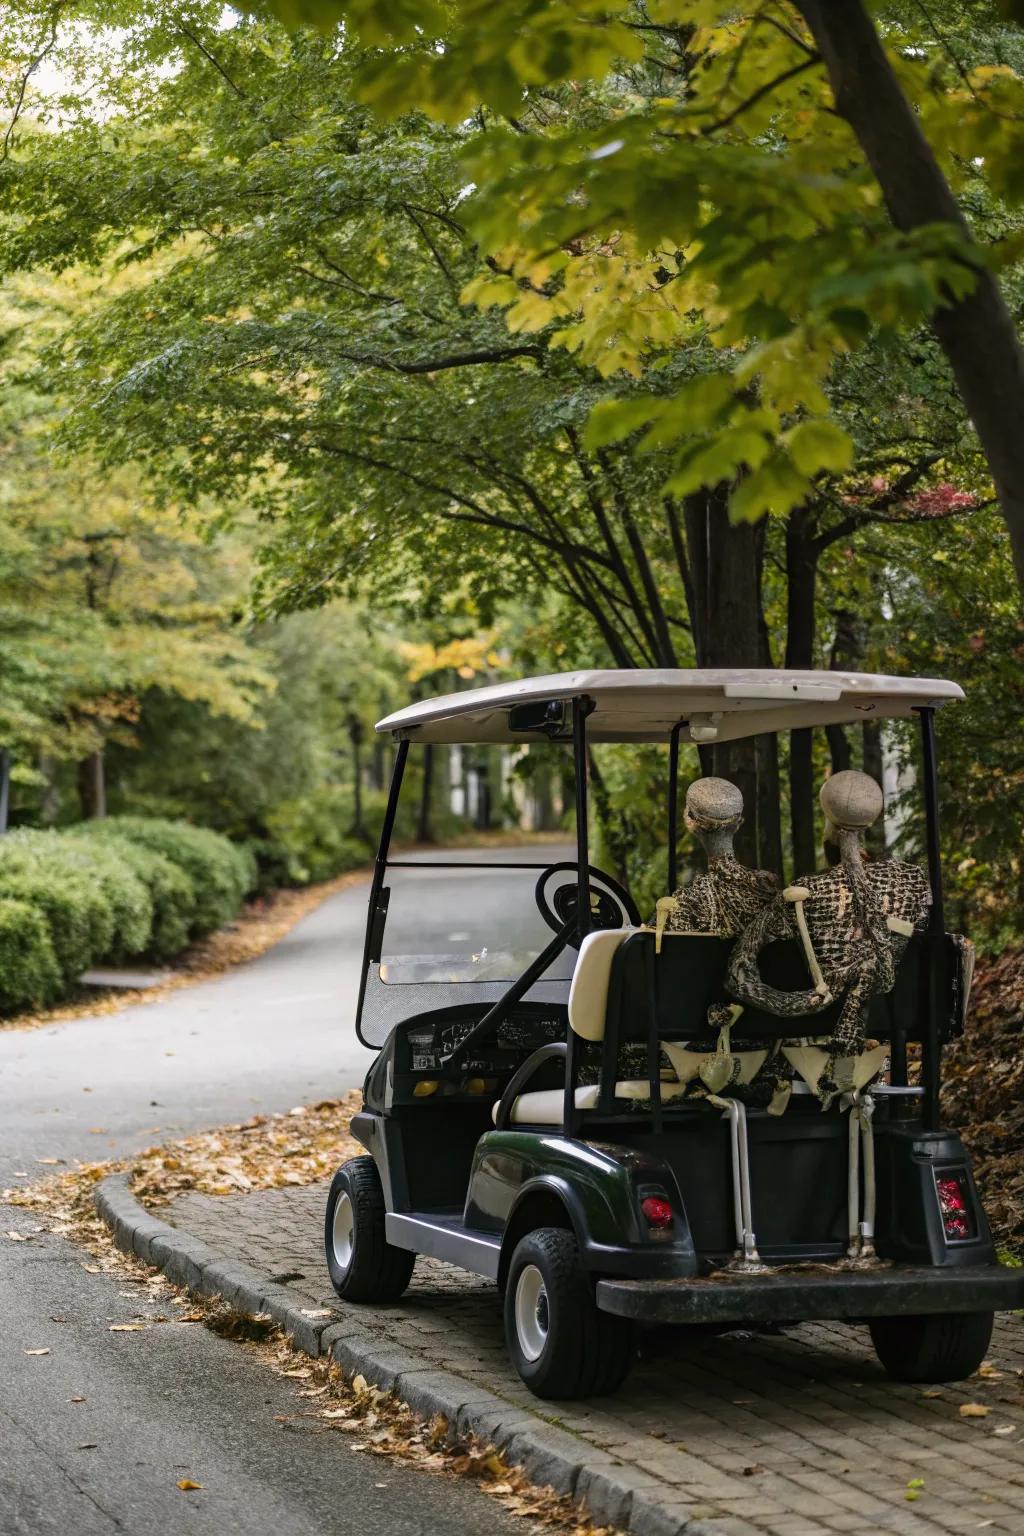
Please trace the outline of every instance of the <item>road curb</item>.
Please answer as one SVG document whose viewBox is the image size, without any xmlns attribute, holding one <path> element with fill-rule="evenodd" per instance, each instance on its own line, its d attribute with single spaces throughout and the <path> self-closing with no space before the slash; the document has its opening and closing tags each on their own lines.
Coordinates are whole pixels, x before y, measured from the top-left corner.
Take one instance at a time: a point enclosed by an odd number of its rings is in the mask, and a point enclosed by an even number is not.
<svg viewBox="0 0 1024 1536">
<path fill-rule="evenodd" d="M 218 1296 L 245 1315 L 269 1314 L 298 1348 L 315 1358 L 329 1354 L 348 1375 L 361 1374 L 370 1384 L 393 1393 L 421 1418 L 442 1414 L 459 1434 L 472 1433 L 493 1444 L 533 1482 L 576 1497 L 596 1523 L 614 1525 L 634 1536 L 724 1536 L 724 1525 L 694 1516 L 661 1495 L 659 1480 L 651 1474 L 629 1468 L 564 1431 L 451 1372 L 426 1367 L 421 1360 L 378 1339 L 353 1317 L 325 1321 L 307 1316 L 288 1291 L 249 1266 L 222 1258 L 205 1243 L 153 1216 L 132 1194 L 125 1173 L 104 1178 L 94 1189 L 94 1204 L 120 1249 L 163 1271 L 171 1280 L 200 1295 Z"/>
</svg>

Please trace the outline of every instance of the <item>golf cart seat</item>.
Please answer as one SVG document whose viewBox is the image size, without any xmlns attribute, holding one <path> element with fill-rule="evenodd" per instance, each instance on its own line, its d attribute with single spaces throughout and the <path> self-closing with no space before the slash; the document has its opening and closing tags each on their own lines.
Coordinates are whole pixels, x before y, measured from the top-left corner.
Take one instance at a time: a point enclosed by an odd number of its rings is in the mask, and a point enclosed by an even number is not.
<svg viewBox="0 0 1024 1536">
<path fill-rule="evenodd" d="M 610 1079 L 618 1060 L 618 1047 L 630 1039 L 647 1038 L 649 1031 L 649 990 L 643 975 L 624 975 L 624 950 L 632 947 L 649 958 L 649 929 L 620 929 L 591 932 L 583 941 L 573 975 L 568 1002 L 569 1026 L 581 1040 L 597 1044 L 605 1041 L 610 1019 L 615 1027 L 615 1064 L 606 1058 L 601 1075 Z M 687 970 L 685 995 L 697 994 L 701 1000 L 701 1019 L 691 1027 L 681 1020 L 679 1028 L 690 1035 L 706 1031 L 706 1007 L 712 996 L 722 997 L 721 980 L 731 941 L 701 934 L 693 959 L 706 962 Z M 510 1124 L 559 1125 L 563 1121 L 564 1097 L 561 1088 L 521 1092 L 512 1104 L 508 1119 Z M 686 1052 L 663 1040 L 672 1058 L 675 1076 L 667 1078 L 663 1069 L 660 1098 L 664 1105 L 681 1098 L 706 1053 Z M 651 1084 L 647 1077 L 618 1079 L 600 1107 L 608 1107 L 607 1100 L 643 1101 L 650 1098 Z M 585 1111 L 597 1109 L 602 1098 L 601 1084 L 589 1084 L 575 1089 L 576 1108 Z M 743 1081 L 752 1077 L 765 1058 L 764 1049 L 736 1053 L 744 1063 Z M 630 1027 L 622 1028 L 627 988 L 630 995 Z M 712 992 L 704 999 L 705 984 L 710 979 Z M 500 1106 L 496 1103 L 492 1112 L 495 1120 Z M 692 1055 L 692 1066 L 685 1060 Z"/>
<path fill-rule="evenodd" d="M 652 930 L 628 928 L 593 932 L 582 943 L 570 987 L 568 1013 L 571 1029 L 581 1040 L 602 1045 L 601 1083 L 578 1086 L 574 1099 L 578 1110 L 613 1112 L 617 1101 L 648 1101 L 651 1081 L 623 1073 L 623 1047 L 648 1044 L 652 1010 L 656 1017 L 656 1038 L 674 1068 L 672 1077 L 661 1071 L 661 1099 L 664 1106 L 682 1098 L 709 1050 L 688 1050 L 683 1043 L 708 1037 L 707 1011 L 710 1005 L 727 999 L 725 976 L 733 939 L 716 935 L 666 933 L 658 950 Z M 820 1012 L 800 1019 L 777 1017 L 754 1007 L 745 1007 L 732 1028 L 731 1052 L 742 1061 L 740 1082 L 750 1082 L 766 1058 L 765 1041 L 785 1039 L 784 1054 L 798 1076 L 813 1090 L 826 1058 L 823 1048 L 842 1004 L 838 999 Z M 888 1051 L 874 1042 L 891 1040 L 897 1018 L 909 1039 L 921 1039 L 927 993 L 925 940 L 915 935 L 900 966 L 894 992 L 876 999 L 872 1008 L 869 1041 L 855 1074 L 860 1087 L 879 1074 Z M 764 975 L 773 985 L 792 990 L 807 988 L 807 975 L 801 950 L 793 940 L 768 945 L 762 957 Z M 509 1124 L 561 1125 L 564 1105 L 560 1087 L 518 1093 L 509 1110 Z M 950 974 L 951 994 L 957 1001 L 943 1032 L 946 1038 L 960 1031 L 965 987 L 951 985 L 959 973 L 960 954 L 952 936 L 946 937 L 943 961 Z"/>
</svg>

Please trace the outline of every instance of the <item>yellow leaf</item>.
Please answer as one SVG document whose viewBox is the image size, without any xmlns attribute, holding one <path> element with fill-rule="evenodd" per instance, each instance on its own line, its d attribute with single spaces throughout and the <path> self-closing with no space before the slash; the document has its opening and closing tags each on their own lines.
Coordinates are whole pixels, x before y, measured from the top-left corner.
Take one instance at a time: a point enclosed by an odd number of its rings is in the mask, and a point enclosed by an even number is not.
<svg viewBox="0 0 1024 1536">
<path fill-rule="evenodd" d="M 31 1349 L 26 1349 L 22 1352 L 28 1356 L 44 1356 L 50 1354 L 50 1348 L 33 1348 Z"/>
<path fill-rule="evenodd" d="M 127 1323 L 125 1324 L 118 1324 L 110 1325 L 109 1331 L 121 1332 L 140 1331 L 144 1331 L 146 1326 L 144 1323 Z"/>
<path fill-rule="evenodd" d="M 203 1485 L 186 1478 L 178 1481 L 176 1486 L 183 1491 L 201 1490 Z"/>
<path fill-rule="evenodd" d="M 960 1405 L 959 1412 L 960 1416 L 966 1418 L 979 1418 L 987 1416 L 990 1411 L 989 1407 L 976 1403 L 966 1403 Z"/>
</svg>

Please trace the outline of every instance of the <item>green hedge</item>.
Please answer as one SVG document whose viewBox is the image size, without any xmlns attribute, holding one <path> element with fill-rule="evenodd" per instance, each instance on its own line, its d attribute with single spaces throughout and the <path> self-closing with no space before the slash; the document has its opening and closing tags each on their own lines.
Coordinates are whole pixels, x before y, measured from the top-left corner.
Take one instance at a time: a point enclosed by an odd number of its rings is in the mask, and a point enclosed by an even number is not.
<svg viewBox="0 0 1024 1536">
<path fill-rule="evenodd" d="M 59 831 L 20 830 L 0 837 L 0 1011 L 51 1001 L 68 991 L 82 971 L 101 962 L 116 963 L 134 958 L 169 959 L 190 940 L 231 921 L 256 883 L 256 866 L 252 851 L 236 847 L 220 834 L 179 822 L 116 817 Z"/>
<path fill-rule="evenodd" d="M 152 920 L 149 940 L 145 947 L 146 955 L 155 960 L 166 960 L 177 954 L 187 945 L 192 927 L 196 901 L 194 882 L 183 866 L 165 855 L 123 836 L 111 839 L 110 846 L 147 889 L 152 906 Z M 95 854 L 97 841 L 96 837 L 83 837 L 81 841 L 91 853 Z"/>
<path fill-rule="evenodd" d="M 0 899 L 0 1002 L 9 1009 L 44 1004 L 60 996 L 63 980 L 44 912 L 29 902 L 5 897 Z"/>
<path fill-rule="evenodd" d="M 77 831 L 115 850 L 125 843 L 159 854 L 182 869 L 194 887 L 189 933 L 197 937 L 212 931 L 232 919 L 256 881 L 254 862 L 251 853 L 234 845 L 221 834 L 185 823 L 129 816 L 120 816 L 83 824 Z"/>
</svg>

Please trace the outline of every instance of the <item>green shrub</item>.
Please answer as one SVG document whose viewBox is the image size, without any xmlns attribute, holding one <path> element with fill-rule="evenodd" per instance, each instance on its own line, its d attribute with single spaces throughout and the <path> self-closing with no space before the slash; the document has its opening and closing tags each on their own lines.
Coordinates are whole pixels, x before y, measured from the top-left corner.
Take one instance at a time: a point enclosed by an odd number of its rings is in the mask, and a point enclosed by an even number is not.
<svg viewBox="0 0 1024 1536">
<path fill-rule="evenodd" d="M 313 794 L 281 803 L 266 815 L 270 840 L 263 845 L 263 858 L 272 861 L 285 877 L 283 883 L 299 885 L 330 879 L 337 874 L 366 862 L 370 855 L 369 847 L 349 834 L 353 813 L 351 791 L 334 787 L 326 787 Z"/>
<path fill-rule="evenodd" d="M 143 953 L 155 960 L 167 960 L 179 953 L 187 945 L 193 921 L 195 894 L 192 880 L 182 867 L 165 856 L 126 837 L 110 834 L 102 840 L 143 884 L 148 892 L 152 908 L 151 931 Z M 98 846 L 96 838 L 82 838 L 81 843 L 90 852 Z M 74 829 L 64 837 L 70 841 L 78 829 Z"/>
<path fill-rule="evenodd" d="M 63 836 L 55 831 L 18 830 L 0 839 L 0 878 L 5 896 L 26 900 L 40 908 L 47 920 L 58 963 L 65 976 L 72 979 L 93 961 L 109 953 L 115 936 L 115 917 L 106 888 L 96 880 L 91 870 L 71 855 Z"/>
<path fill-rule="evenodd" d="M 78 831 L 99 843 L 126 840 L 165 857 L 185 871 L 193 886 L 194 901 L 190 931 L 195 936 L 207 933 L 229 921 L 237 914 L 244 898 L 255 882 L 253 858 L 220 834 L 185 823 L 125 816 L 84 824 Z"/>
<path fill-rule="evenodd" d="M 95 953 L 89 919 L 89 904 L 78 882 L 69 881 L 52 873 L 10 873 L 0 870 L 0 900 L 27 903 L 40 912 L 47 926 L 55 958 L 64 984 L 72 983 L 92 963 Z"/>
<path fill-rule="evenodd" d="M 46 1003 L 59 995 L 61 988 L 61 973 L 51 940 L 46 919 L 41 910 L 26 901 L 2 898 L 0 902 L 0 1008 L 8 1011 L 26 1006 Z"/>
<path fill-rule="evenodd" d="M 153 926 L 154 908 L 147 886 L 115 847 L 94 844 L 89 840 L 58 835 L 58 863 L 64 877 L 78 875 L 82 882 L 91 881 L 105 899 L 113 920 L 113 929 L 108 943 L 97 950 L 95 958 L 116 962 L 145 953 L 149 945 Z"/>
</svg>

